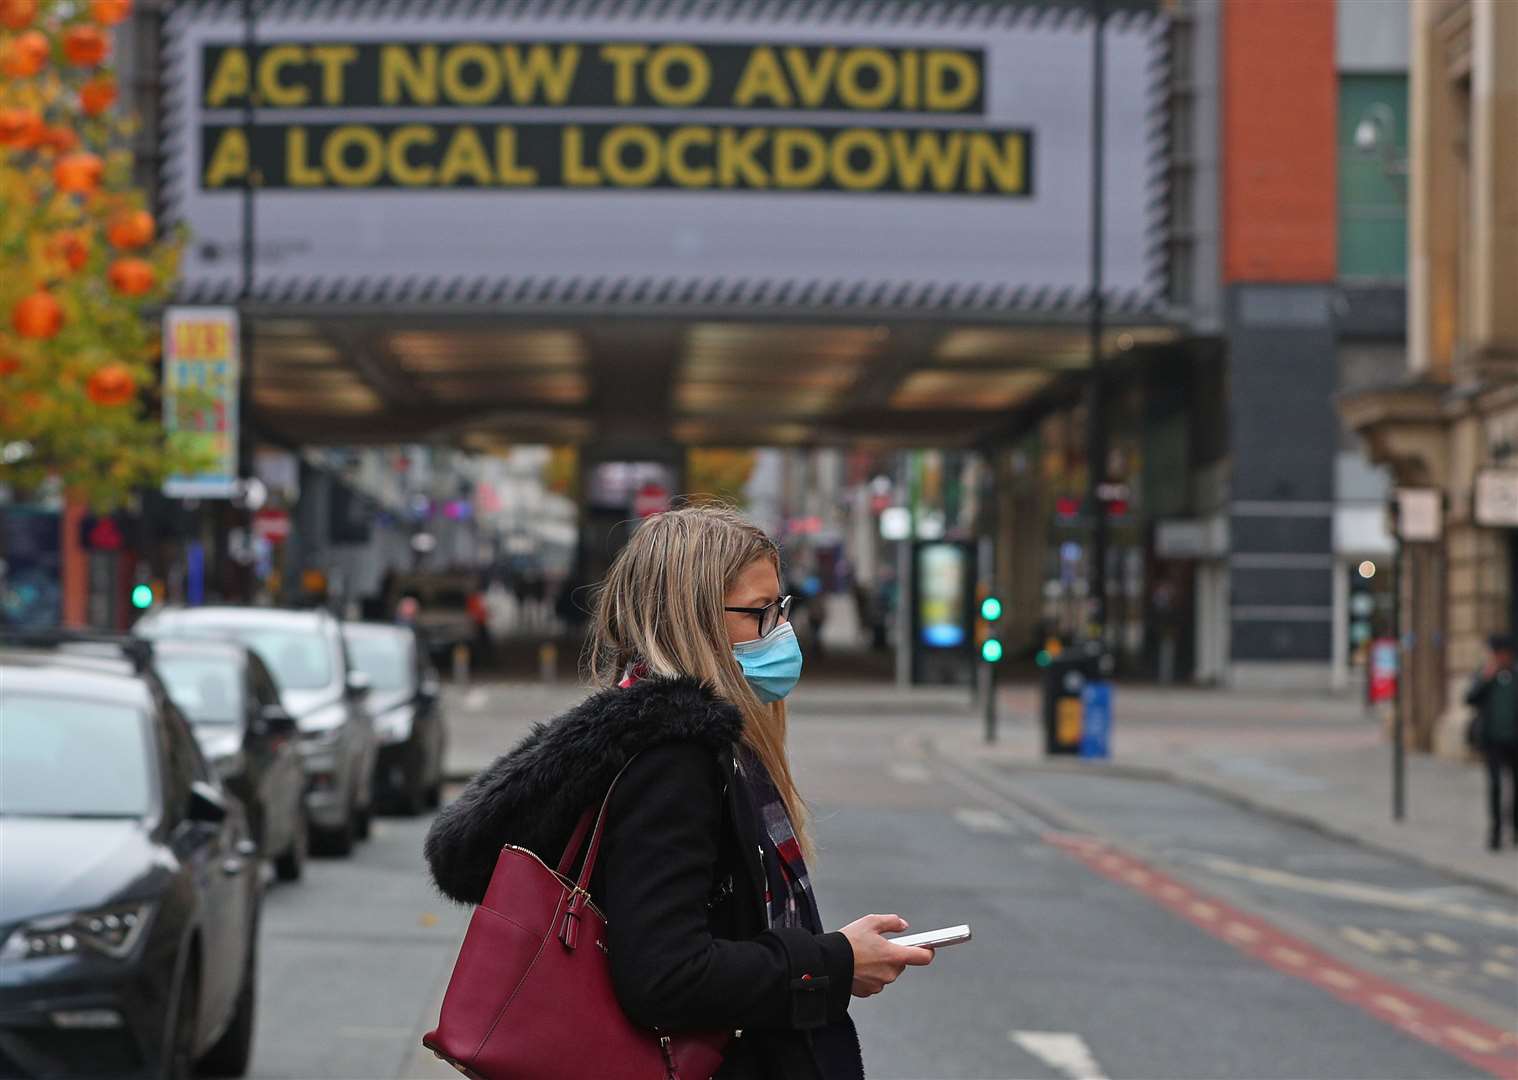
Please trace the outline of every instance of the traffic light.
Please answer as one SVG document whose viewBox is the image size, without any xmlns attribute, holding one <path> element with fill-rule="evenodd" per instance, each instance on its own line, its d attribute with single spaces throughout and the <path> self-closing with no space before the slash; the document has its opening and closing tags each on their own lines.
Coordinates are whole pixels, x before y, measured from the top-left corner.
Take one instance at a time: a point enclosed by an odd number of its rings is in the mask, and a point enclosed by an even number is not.
<svg viewBox="0 0 1518 1080">
<path fill-rule="evenodd" d="M 152 606 L 154 599 L 153 591 L 150 585 L 141 583 L 133 587 L 130 598 L 133 608 L 140 610 L 145 610 Z"/>
<path fill-rule="evenodd" d="M 1004 655 L 1004 646 L 1000 638 L 997 623 L 1003 615 L 1003 604 L 999 597 L 991 593 L 987 587 L 982 586 L 980 593 L 980 602 L 978 612 L 976 639 L 979 645 L 981 659 L 985 662 L 993 664 L 1001 661 Z"/>
</svg>

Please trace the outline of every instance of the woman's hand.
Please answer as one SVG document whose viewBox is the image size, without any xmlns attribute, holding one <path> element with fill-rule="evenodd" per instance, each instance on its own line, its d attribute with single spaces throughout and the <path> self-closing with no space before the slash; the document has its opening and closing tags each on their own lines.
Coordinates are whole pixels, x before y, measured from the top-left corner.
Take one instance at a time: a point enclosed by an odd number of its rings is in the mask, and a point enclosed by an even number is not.
<svg viewBox="0 0 1518 1080">
<path fill-rule="evenodd" d="M 841 929 L 853 948 L 854 962 L 852 992 L 855 997 L 867 997 L 877 994 L 900 976 L 906 966 L 926 966 L 932 962 L 935 953 L 931 949 L 896 945 L 884 937 L 884 933 L 897 933 L 908 929 L 908 922 L 896 915 L 873 914 L 863 917 Z"/>
</svg>

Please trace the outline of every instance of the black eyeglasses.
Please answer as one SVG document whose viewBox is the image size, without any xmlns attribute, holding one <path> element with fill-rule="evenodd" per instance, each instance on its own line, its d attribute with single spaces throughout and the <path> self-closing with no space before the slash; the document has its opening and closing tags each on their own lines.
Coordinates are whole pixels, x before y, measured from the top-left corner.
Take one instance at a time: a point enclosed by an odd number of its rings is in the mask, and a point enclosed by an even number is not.
<svg viewBox="0 0 1518 1080">
<path fill-rule="evenodd" d="M 723 611 L 753 615 L 758 623 L 758 636 L 763 637 L 783 622 L 788 620 L 792 597 L 787 594 L 762 607 L 725 607 Z"/>
</svg>

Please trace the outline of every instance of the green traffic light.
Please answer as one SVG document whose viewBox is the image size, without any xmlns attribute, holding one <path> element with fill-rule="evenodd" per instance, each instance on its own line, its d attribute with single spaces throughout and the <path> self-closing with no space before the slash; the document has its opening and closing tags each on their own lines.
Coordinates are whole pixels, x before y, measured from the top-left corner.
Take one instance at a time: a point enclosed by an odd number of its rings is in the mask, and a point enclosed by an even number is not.
<svg viewBox="0 0 1518 1080">
<path fill-rule="evenodd" d="M 990 595 L 981 602 L 981 617 L 988 621 L 994 621 L 1000 618 L 1003 612 L 1003 605 L 999 598 Z"/>
<path fill-rule="evenodd" d="M 131 602 L 134 608 L 141 610 L 151 607 L 154 599 L 153 592 L 150 586 L 146 584 L 138 584 L 131 591 Z"/>
<path fill-rule="evenodd" d="M 982 644 L 981 653 L 983 660 L 989 663 L 996 663 L 1002 659 L 1004 652 L 1002 643 L 998 639 L 989 638 Z"/>
<path fill-rule="evenodd" d="M 1038 667 L 1043 668 L 1050 666 L 1052 662 L 1052 656 L 1048 650 L 1040 650 L 1036 657 L 1036 663 Z"/>
</svg>

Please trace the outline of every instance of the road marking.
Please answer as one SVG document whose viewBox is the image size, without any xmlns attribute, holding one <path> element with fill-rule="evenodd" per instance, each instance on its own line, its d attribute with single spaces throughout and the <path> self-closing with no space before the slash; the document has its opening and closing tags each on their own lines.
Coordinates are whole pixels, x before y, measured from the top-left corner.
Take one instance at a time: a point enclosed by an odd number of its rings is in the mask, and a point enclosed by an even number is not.
<svg viewBox="0 0 1518 1080">
<path fill-rule="evenodd" d="M 995 811 L 978 808 L 961 808 L 954 811 L 954 818 L 959 824 L 973 832 L 996 834 L 1011 834 L 1014 830 L 1012 825 L 1000 814 Z"/>
<path fill-rule="evenodd" d="M 895 780 L 908 783 L 928 783 L 932 778 L 932 774 L 926 766 L 917 762 L 892 762 L 887 770 Z"/>
<path fill-rule="evenodd" d="M 482 711 L 488 703 L 488 694 L 486 690 L 480 687 L 474 687 L 467 692 L 463 700 L 465 711 L 476 712 Z"/>
<path fill-rule="evenodd" d="M 1230 921 L 1225 928 L 1225 933 L 1230 937 L 1248 943 L 1252 943 L 1259 940 L 1260 936 L 1259 932 L 1245 923 L 1234 921 Z"/>
<path fill-rule="evenodd" d="M 1197 861 L 1211 872 L 1260 884 L 1339 899 L 1403 910 L 1432 913 L 1497 926 L 1518 929 L 1518 915 L 1494 909 L 1480 909 L 1424 893 L 1403 891 L 1344 880 L 1314 878 L 1272 868 L 1248 865 L 1219 856 L 1203 856 Z"/>
<path fill-rule="evenodd" d="M 1105 1080 L 1105 1073 L 1085 1041 L 1078 1034 L 1059 1032 L 1013 1031 L 1008 1034 L 1013 1042 L 1048 1066 L 1071 1080 Z"/>
<path fill-rule="evenodd" d="M 1349 990 L 1357 988 L 1360 984 L 1358 979 L 1346 972 L 1336 968 L 1329 967 L 1317 969 L 1316 974 L 1321 980 L 1341 989 Z"/>
<path fill-rule="evenodd" d="M 1434 932 L 1428 932 L 1423 935 L 1423 939 L 1429 948 L 1447 955 L 1463 955 L 1464 949 L 1458 942 L 1442 934 Z"/>
<path fill-rule="evenodd" d="M 1384 977 L 1354 968 L 1311 943 L 1218 898 L 1193 889 L 1187 902 L 1167 902 L 1167 888 L 1181 888 L 1163 871 L 1134 857 L 1089 843 L 1075 844 L 1062 834 L 1046 833 L 1044 839 L 1099 875 L 1150 898 L 1208 934 L 1285 975 L 1306 981 L 1369 1015 L 1496 1077 L 1518 1078 L 1518 1049 L 1504 1039 L 1505 1032 L 1470 1014 L 1410 990 Z M 1374 934 L 1356 927 L 1340 927 L 1340 934 L 1373 952 L 1385 954 L 1409 939 L 1397 934 Z M 1145 869 L 1150 879 L 1143 885 L 1132 884 L 1131 871 Z M 1236 925 L 1254 931 L 1254 937 L 1240 934 Z M 1450 1034 L 1457 1028 L 1463 1036 Z"/>
<path fill-rule="evenodd" d="M 1478 1053 L 1488 1054 L 1496 1052 L 1499 1048 L 1495 1043 L 1472 1033 L 1458 1026 L 1445 1027 L 1445 1034 L 1452 1039 L 1463 1044 Z"/>
<path fill-rule="evenodd" d="M 1382 993 L 1376 995 L 1371 999 L 1373 1003 L 1386 1010 L 1408 1018 L 1415 1017 L 1419 1014 L 1419 1009 L 1398 995 Z"/>
<path fill-rule="evenodd" d="M 1381 937 L 1353 926 L 1345 926 L 1340 929 L 1341 936 L 1350 942 L 1365 950 L 1379 954 L 1387 953 L 1387 947 Z"/>
<path fill-rule="evenodd" d="M 1482 972 L 1495 978 L 1508 980 L 1518 977 L 1518 970 L 1507 964 L 1493 960 L 1487 960 L 1481 966 Z"/>
</svg>

